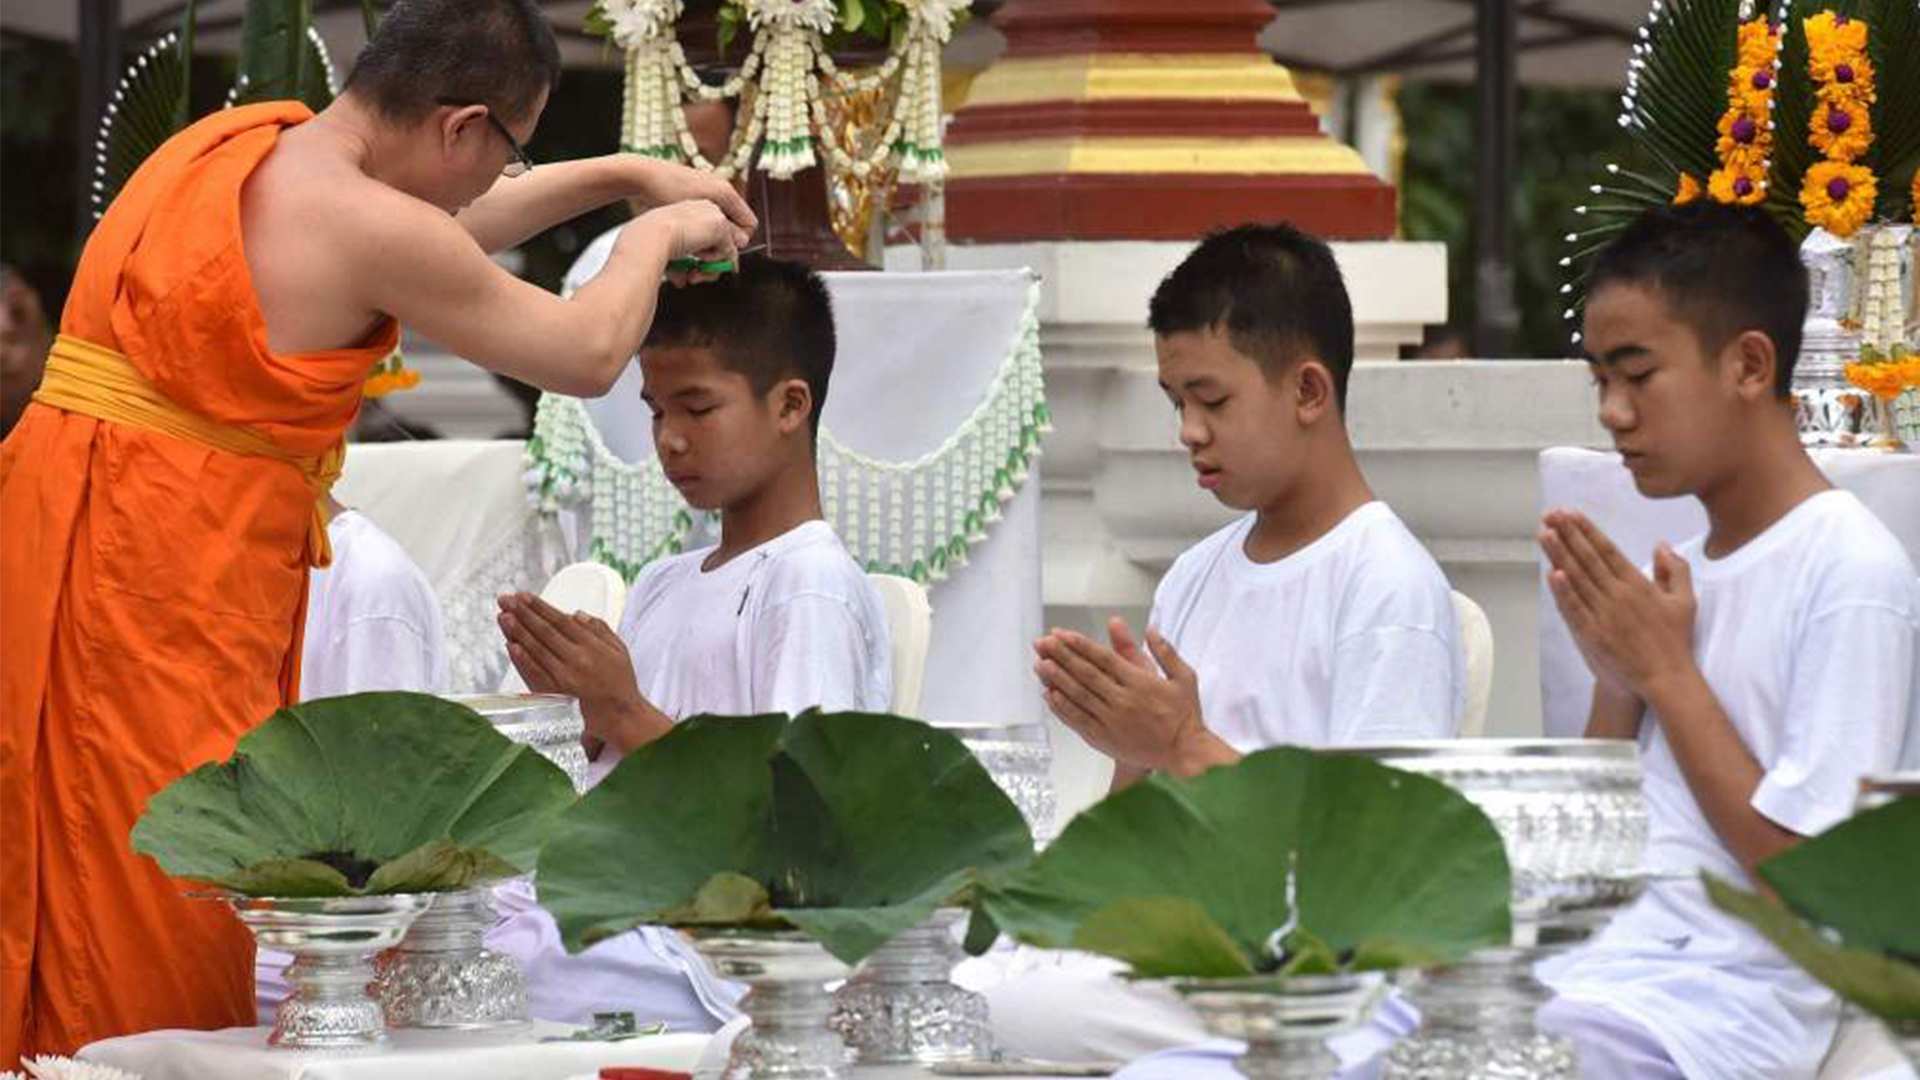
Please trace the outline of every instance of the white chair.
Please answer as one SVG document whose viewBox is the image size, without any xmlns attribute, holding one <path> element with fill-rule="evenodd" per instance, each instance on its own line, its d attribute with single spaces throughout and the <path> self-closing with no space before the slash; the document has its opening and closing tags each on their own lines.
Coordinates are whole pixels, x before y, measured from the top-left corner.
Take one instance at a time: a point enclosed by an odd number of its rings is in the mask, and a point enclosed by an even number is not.
<svg viewBox="0 0 1920 1080">
<path fill-rule="evenodd" d="M 925 588 L 910 579 L 890 574 L 872 573 L 867 576 L 880 595 L 888 624 L 891 643 L 892 680 L 892 713 L 902 716 L 917 716 L 931 635 L 931 610 Z"/>
<path fill-rule="evenodd" d="M 1485 733 L 1493 678 L 1494 642 L 1489 619 L 1477 603 L 1456 590 L 1452 595 L 1461 647 L 1465 653 L 1467 681 L 1467 702 L 1459 733 L 1459 737 L 1479 737 Z"/>
<path fill-rule="evenodd" d="M 558 571 L 540 592 L 541 599 L 565 614 L 584 613 L 597 617 L 611 627 L 618 628 L 627 595 L 627 585 L 617 572 L 602 564 L 588 561 L 571 564 Z M 500 687 L 501 693 L 526 693 L 528 688 L 516 669 L 509 665 Z"/>
</svg>

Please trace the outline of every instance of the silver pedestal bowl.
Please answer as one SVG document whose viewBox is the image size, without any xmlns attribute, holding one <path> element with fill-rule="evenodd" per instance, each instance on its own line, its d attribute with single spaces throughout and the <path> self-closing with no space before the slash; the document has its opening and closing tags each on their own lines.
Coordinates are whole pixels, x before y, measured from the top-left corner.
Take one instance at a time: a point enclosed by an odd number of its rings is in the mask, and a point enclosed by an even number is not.
<svg viewBox="0 0 1920 1080">
<path fill-rule="evenodd" d="M 842 1036 L 861 1064 L 935 1064 L 992 1058 L 993 1050 L 986 998 L 952 983 L 950 977 L 960 953 L 953 931 L 969 916 L 964 909 L 941 909 L 927 920 L 902 933 L 870 955 L 835 996 L 831 1027 Z"/>
<path fill-rule="evenodd" d="M 1235 1063 L 1239 1073 L 1255 1080 L 1318 1080 L 1336 1075 L 1341 1062 L 1326 1046 L 1327 1040 L 1366 1022 L 1385 989 L 1385 978 L 1378 974 L 1340 974 L 1316 976 L 1165 980 L 1165 984 L 1181 996 L 1211 1034 L 1246 1042 L 1247 1050 Z"/>
<path fill-rule="evenodd" d="M 792 931 L 750 931 L 704 930 L 690 933 L 696 948 L 720 977 L 748 984 L 749 991 L 739 1004 L 751 1022 L 733 1043 L 728 1061 L 719 1075 L 724 1080 L 840 1080 L 847 1075 L 852 1054 L 828 1023 L 834 1005 L 826 984 L 846 978 L 851 970 L 811 937 Z"/>
<path fill-rule="evenodd" d="M 578 792 L 584 790 L 589 765 L 582 743 L 584 724 L 574 700 L 562 694 L 522 694 L 446 695 L 445 699 L 468 707 L 488 720 L 495 728 L 514 742 L 532 747 L 565 772 Z"/>
<path fill-rule="evenodd" d="M 431 905 L 414 923 L 398 946 L 378 956 L 373 990 L 390 1027 L 478 1030 L 523 1024 L 529 1020 L 525 978 L 515 959 L 484 948 L 484 937 L 497 920 L 489 886 L 436 894 Z"/>
<path fill-rule="evenodd" d="M 293 959 L 285 973 L 292 992 L 279 1007 L 268 1044 L 291 1049 L 334 1049 L 372 1046 L 384 1041 L 386 1027 L 381 1006 L 369 993 L 375 955 L 399 942 L 432 899 L 427 895 L 402 894 L 377 896 L 313 899 L 224 897 L 261 947 L 289 953 Z"/>
<path fill-rule="evenodd" d="M 1410 988 L 1409 997 L 1422 1014 L 1422 1029 L 1389 1051 L 1387 1076 L 1428 1080 L 1474 1077 L 1533 1077 L 1571 1080 L 1576 1074 L 1573 1046 L 1566 1039 L 1538 1030 L 1533 1013 L 1552 995 L 1531 973 L 1537 960 L 1586 939 L 1639 894 L 1645 883 L 1642 864 L 1648 829 L 1637 746 L 1625 740 L 1534 740 L 1458 739 L 1340 749 L 1441 780 L 1471 799 L 1493 822 L 1504 840 L 1513 878 L 1513 941 L 1510 947 L 1482 950 L 1453 965 L 1429 971 Z"/>
</svg>

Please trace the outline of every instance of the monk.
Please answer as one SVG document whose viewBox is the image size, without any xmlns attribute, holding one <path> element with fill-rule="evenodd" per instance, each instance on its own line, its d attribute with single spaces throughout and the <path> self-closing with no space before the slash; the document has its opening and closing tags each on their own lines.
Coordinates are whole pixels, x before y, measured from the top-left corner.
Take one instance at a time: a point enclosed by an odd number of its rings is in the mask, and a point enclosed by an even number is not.
<svg viewBox="0 0 1920 1080">
<path fill-rule="evenodd" d="M 94 230 L 81 259 L 42 387 L 0 452 L 0 915 L 0 1069 L 26 1054 L 66 1053 L 99 1038 L 163 1027 L 213 1028 L 253 1023 L 251 939 L 222 905 L 182 898 L 181 887 L 129 848 L 129 830 L 153 793 L 193 767 L 230 755 L 238 736 L 296 696 L 307 570 L 328 557 L 316 500 L 329 488 L 370 367 L 394 347 L 402 323 L 487 368 L 563 394 L 603 394 L 644 339 L 665 267 L 675 257 L 730 258 L 756 225 L 748 206 L 721 180 L 633 155 L 533 166 L 524 153 L 561 66 L 556 43 L 534 0 L 401 0 L 356 62 L 341 97 L 317 116 L 291 102 L 220 111 L 177 135 L 140 168 Z M 651 207 L 626 230 L 604 273 L 567 301 L 513 278 L 485 256 L 594 207 L 623 198 Z"/>
</svg>

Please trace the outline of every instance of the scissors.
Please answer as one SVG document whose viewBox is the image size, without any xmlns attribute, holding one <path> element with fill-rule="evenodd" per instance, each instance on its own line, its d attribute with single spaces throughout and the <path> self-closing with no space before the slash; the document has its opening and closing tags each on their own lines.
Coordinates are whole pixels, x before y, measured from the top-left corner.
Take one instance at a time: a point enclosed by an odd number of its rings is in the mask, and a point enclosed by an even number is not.
<svg viewBox="0 0 1920 1080">
<path fill-rule="evenodd" d="M 671 259 L 667 264 L 668 272 L 718 274 L 736 271 L 738 257 L 763 251 L 770 251 L 770 225 L 769 208 L 770 197 L 764 184 L 760 191 L 762 204 L 760 226 L 767 238 L 736 252 L 733 259 L 704 260 L 694 256 L 682 256 Z"/>
</svg>

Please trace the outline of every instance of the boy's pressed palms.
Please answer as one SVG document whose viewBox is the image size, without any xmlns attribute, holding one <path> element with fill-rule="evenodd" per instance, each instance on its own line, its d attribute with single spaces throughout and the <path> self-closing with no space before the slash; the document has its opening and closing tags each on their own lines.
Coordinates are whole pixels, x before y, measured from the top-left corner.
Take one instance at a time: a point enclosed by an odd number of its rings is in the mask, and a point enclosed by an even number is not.
<svg viewBox="0 0 1920 1080">
<path fill-rule="evenodd" d="M 625 644 L 605 622 L 584 614 L 566 615 L 537 597 L 526 594 L 501 596 L 499 624 L 507 640 L 510 658 L 533 692 L 566 694 L 579 700 L 588 736 L 604 741 L 615 741 L 611 727 L 616 717 L 637 705 L 644 706 Z"/>
</svg>

